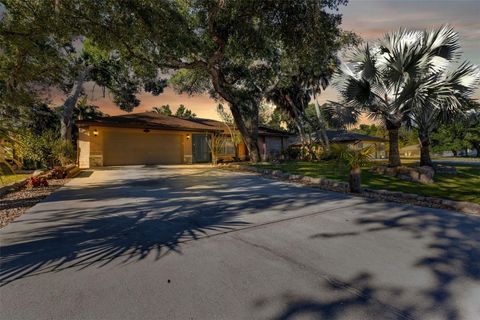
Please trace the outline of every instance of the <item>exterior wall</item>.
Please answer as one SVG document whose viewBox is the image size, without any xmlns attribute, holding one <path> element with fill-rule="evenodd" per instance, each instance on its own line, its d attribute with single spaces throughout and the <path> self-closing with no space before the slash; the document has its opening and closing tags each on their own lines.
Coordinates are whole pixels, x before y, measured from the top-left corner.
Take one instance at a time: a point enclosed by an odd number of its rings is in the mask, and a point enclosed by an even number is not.
<svg viewBox="0 0 480 320">
<path fill-rule="evenodd" d="M 104 160 L 105 141 L 106 132 L 110 137 L 111 140 L 115 133 L 141 132 L 145 129 L 137 128 L 103 127 L 99 126 L 90 126 L 88 127 L 83 127 L 79 129 L 79 137 L 77 146 L 78 152 L 78 163 L 80 168 L 100 167 L 104 165 Z M 259 147 L 262 160 L 267 160 L 279 158 L 281 153 L 288 145 L 286 137 L 268 136 L 260 136 L 258 142 Z M 192 164 L 192 134 L 205 134 L 205 132 L 175 131 L 173 130 L 159 130 L 149 129 L 157 133 L 174 134 L 182 136 L 182 142 L 183 164 Z M 237 148 L 239 159 L 245 161 L 248 157 L 248 149 L 244 143 L 240 143 Z M 221 154 L 218 158 L 222 161 L 233 161 L 236 154 Z M 94 132 L 98 133 L 95 136 Z"/>
<path fill-rule="evenodd" d="M 282 145 L 282 137 L 266 137 L 267 152 L 267 156 L 270 158 L 275 159 L 280 157 L 283 150 Z"/>
<path fill-rule="evenodd" d="M 90 132 L 88 127 L 86 128 L 79 128 L 79 138 L 77 142 L 77 155 L 78 159 L 77 159 L 79 167 L 80 168 L 89 168 L 90 166 Z"/>
<path fill-rule="evenodd" d="M 420 157 L 420 146 L 418 145 L 411 145 L 413 146 L 409 146 L 402 148 L 400 148 L 399 151 L 401 157 L 413 157 L 415 158 Z"/>
<path fill-rule="evenodd" d="M 80 168 L 100 167 L 104 165 L 104 138 L 106 132 L 130 132 L 139 131 L 143 132 L 143 129 L 139 128 L 124 128 L 112 127 L 91 126 L 80 128 L 78 143 L 78 163 Z M 187 164 L 192 163 L 192 134 L 198 133 L 201 134 L 205 134 L 205 132 L 196 132 L 167 130 L 159 130 L 149 129 L 155 133 L 176 134 L 182 136 L 183 163 Z M 95 130 L 98 135 L 93 135 Z"/>
<path fill-rule="evenodd" d="M 288 138 L 279 136 L 260 136 L 258 139 L 258 144 L 262 161 L 267 161 L 281 158 L 282 152 L 287 146 L 287 142 Z"/>
</svg>

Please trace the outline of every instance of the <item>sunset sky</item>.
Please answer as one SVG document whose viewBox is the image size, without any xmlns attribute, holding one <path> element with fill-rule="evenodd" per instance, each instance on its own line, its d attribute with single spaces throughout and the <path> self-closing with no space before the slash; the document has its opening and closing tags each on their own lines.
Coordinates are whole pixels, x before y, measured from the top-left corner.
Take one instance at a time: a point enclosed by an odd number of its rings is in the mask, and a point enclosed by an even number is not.
<svg viewBox="0 0 480 320">
<path fill-rule="evenodd" d="M 480 0 L 463 1 L 459 0 L 419 0 L 415 1 L 403 0 L 350 0 L 349 4 L 340 10 L 343 15 L 342 29 L 354 31 L 366 40 L 374 40 L 381 37 L 385 33 L 402 27 L 422 29 L 436 27 L 446 24 L 450 24 L 460 34 L 463 53 L 462 60 L 467 60 L 480 66 Z M 194 111 L 200 117 L 217 118 L 215 108 L 218 103 L 212 100 L 207 96 L 189 96 L 176 94 L 168 88 L 163 94 L 157 97 L 145 94 L 140 95 L 141 105 L 133 112 L 140 112 L 149 110 L 154 106 L 169 104 L 175 109 L 179 104 L 183 104 Z M 97 94 L 91 95 L 91 103 L 100 106 L 103 112 L 112 115 L 125 113 L 113 105 L 109 97 L 104 98 L 99 96 L 100 90 L 97 90 Z M 321 104 L 328 100 L 336 100 L 336 91 L 332 88 L 328 88 L 320 97 Z M 474 98 L 480 99 L 480 90 L 478 90 Z M 54 100 L 60 101 L 62 97 L 56 96 Z"/>
</svg>

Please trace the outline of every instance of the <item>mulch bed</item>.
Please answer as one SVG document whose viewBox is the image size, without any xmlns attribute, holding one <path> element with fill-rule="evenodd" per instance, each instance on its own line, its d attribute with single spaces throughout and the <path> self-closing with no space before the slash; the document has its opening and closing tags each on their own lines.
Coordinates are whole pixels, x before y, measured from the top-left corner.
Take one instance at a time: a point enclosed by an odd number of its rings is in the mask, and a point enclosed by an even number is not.
<svg viewBox="0 0 480 320">
<path fill-rule="evenodd" d="M 48 180 L 49 186 L 45 187 L 30 188 L 24 187 L 19 190 L 8 193 L 0 198 L 0 228 L 4 227 L 21 215 L 28 209 L 44 199 L 54 191 L 64 185 L 69 179 L 52 179 Z"/>
</svg>

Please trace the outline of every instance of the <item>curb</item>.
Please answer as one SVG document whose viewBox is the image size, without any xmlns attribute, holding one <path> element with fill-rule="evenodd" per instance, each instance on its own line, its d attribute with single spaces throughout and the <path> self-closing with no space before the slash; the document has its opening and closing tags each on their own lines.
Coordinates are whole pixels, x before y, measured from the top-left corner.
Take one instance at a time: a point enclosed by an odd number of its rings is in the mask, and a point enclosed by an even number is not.
<svg viewBox="0 0 480 320">
<path fill-rule="evenodd" d="M 296 182 L 334 192 L 347 193 L 353 195 L 376 199 L 394 202 L 403 203 L 426 207 L 446 209 L 453 210 L 468 214 L 480 215 L 480 204 L 464 201 L 457 201 L 432 197 L 428 197 L 415 194 L 393 191 L 364 188 L 361 193 L 349 193 L 348 183 L 324 178 L 316 178 L 299 175 L 289 174 L 279 170 L 264 169 L 246 165 L 230 164 L 220 164 L 216 166 L 221 169 L 230 169 L 239 170 L 257 173 L 265 177 L 281 180 Z"/>
</svg>

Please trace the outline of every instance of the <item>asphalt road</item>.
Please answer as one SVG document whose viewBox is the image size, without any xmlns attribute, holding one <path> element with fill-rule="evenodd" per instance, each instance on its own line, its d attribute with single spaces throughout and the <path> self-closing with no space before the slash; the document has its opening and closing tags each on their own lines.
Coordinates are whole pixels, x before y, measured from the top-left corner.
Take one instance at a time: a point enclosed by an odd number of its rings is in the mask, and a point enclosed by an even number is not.
<svg viewBox="0 0 480 320">
<path fill-rule="evenodd" d="M 448 211 L 381 202 L 269 180 L 250 174 L 243 174 L 198 167 L 125 167 L 85 172 L 1 231 L 0 319 L 337 319 L 480 319 L 480 218 Z"/>
</svg>

